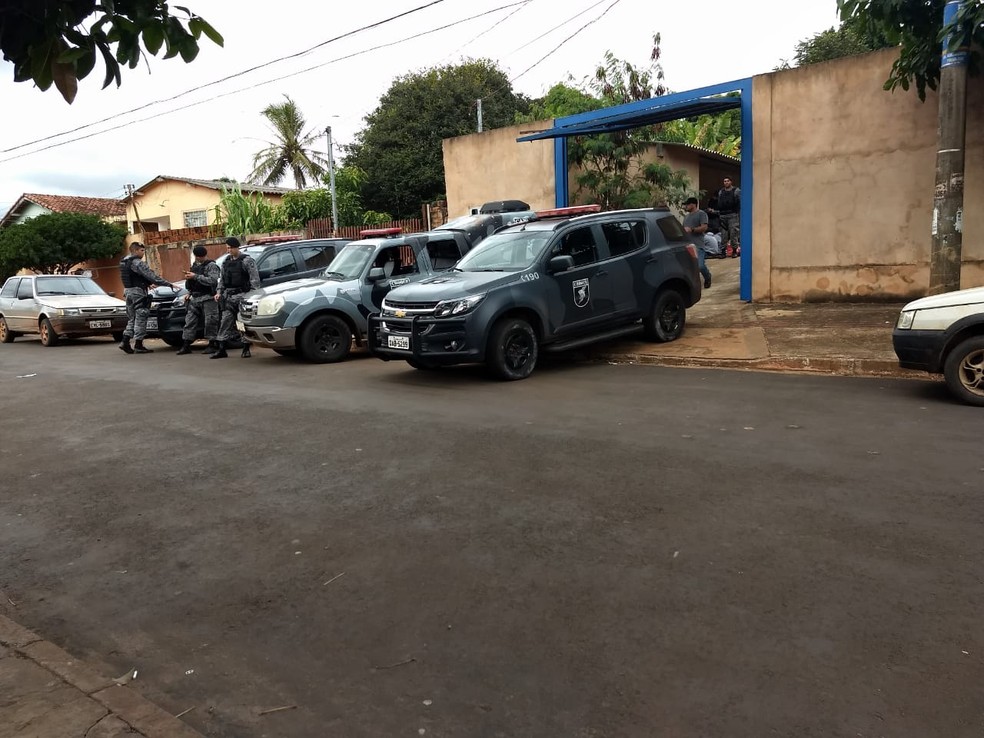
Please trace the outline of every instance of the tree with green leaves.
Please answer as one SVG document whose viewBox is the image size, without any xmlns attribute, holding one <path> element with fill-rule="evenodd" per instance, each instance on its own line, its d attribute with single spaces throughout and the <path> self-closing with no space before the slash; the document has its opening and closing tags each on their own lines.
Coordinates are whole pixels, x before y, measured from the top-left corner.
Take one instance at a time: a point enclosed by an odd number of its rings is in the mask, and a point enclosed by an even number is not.
<svg viewBox="0 0 984 738">
<path fill-rule="evenodd" d="M 362 204 L 369 210 L 391 212 L 398 217 L 417 217 L 422 203 L 442 198 L 445 190 L 442 140 L 477 131 L 477 100 L 482 99 L 484 127 L 490 129 L 512 124 L 517 113 L 528 112 L 529 101 L 514 93 L 508 76 L 490 60 L 475 60 L 416 72 L 397 78 L 382 97 L 377 108 L 365 118 L 365 127 L 357 134 L 355 143 L 348 147 L 345 162 L 365 172 L 366 180 L 362 189 Z"/>
<path fill-rule="evenodd" d="M 315 182 L 320 181 L 324 175 L 328 165 L 327 157 L 313 151 L 310 146 L 322 135 L 319 130 L 306 130 L 305 118 L 294 101 L 286 95 L 284 103 L 268 105 L 262 112 L 274 134 L 274 140 L 268 143 L 267 147 L 254 155 L 253 170 L 248 179 L 252 183 L 276 185 L 288 174 L 293 175 L 295 186 L 301 190 L 309 179 Z"/>
<path fill-rule="evenodd" d="M 920 99 L 925 100 L 926 88 L 935 89 L 940 78 L 941 64 L 941 46 L 945 38 L 950 37 L 950 48 L 954 49 L 965 41 L 971 42 L 969 71 L 971 75 L 979 75 L 981 67 L 981 49 L 984 44 L 984 3 L 979 0 L 967 0 L 950 24 L 944 27 L 943 12 L 946 0 L 838 0 L 837 4 L 842 21 L 854 24 L 865 33 L 885 40 L 887 46 L 899 46 L 899 58 L 894 62 L 885 85 L 885 90 L 893 90 L 899 87 L 906 91 L 914 83 Z"/>
<path fill-rule="evenodd" d="M 643 207 L 667 203 L 679 204 L 692 193 L 689 177 L 682 171 L 675 171 L 663 163 L 643 163 L 645 152 L 658 140 L 661 128 L 657 125 L 591 136 L 576 136 L 569 139 L 569 161 L 581 170 L 575 177 L 576 185 L 575 199 L 580 202 L 597 202 L 607 209 Z M 617 105 L 661 96 L 667 92 L 661 63 L 660 36 L 655 34 L 649 67 L 637 68 L 627 61 L 618 59 L 609 51 L 586 84 L 587 90 L 605 106 Z"/>
<path fill-rule="evenodd" d="M 121 225 L 107 223 L 97 216 L 77 213 L 51 213 L 37 216 L 26 221 L 3 229 L 0 234 L 0 271 L 16 271 L 26 269 L 39 273 L 54 274 L 67 274 L 75 266 L 85 261 L 115 257 L 122 251 L 127 230 Z"/>
<path fill-rule="evenodd" d="M 558 83 L 549 89 L 547 94 L 542 98 L 531 101 L 529 113 L 520 113 L 516 115 L 516 123 L 522 123 L 559 118 L 597 110 L 604 106 L 604 102 L 581 89 L 565 83 Z"/>
<path fill-rule="evenodd" d="M 881 32 L 865 23 L 862 18 L 856 16 L 847 19 L 837 28 L 832 27 L 796 44 L 793 62 L 783 61 L 776 70 L 788 69 L 793 67 L 825 62 L 839 58 L 866 53 L 894 45 Z"/>
<path fill-rule="evenodd" d="M 224 43 L 221 35 L 202 18 L 185 7 L 174 6 L 174 14 L 166 2 L 159 0 L 5 0 L 0 5 L 0 47 L 4 59 L 13 63 L 15 82 L 32 80 L 43 92 L 54 84 L 67 102 L 72 103 L 77 93 L 78 81 L 88 76 L 96 66 L 97 54 L 102 58 L 105 69 L 104 88 L 114 81 L 121 86 L 121 64 L 134 69 L 145 52 L 155 57 L 163 47 L 165 59 L 180 56 L 186 63 L 194 60 L 199 52 L 199 41 L 203 35 L 220 47 Z"/>
</svg>

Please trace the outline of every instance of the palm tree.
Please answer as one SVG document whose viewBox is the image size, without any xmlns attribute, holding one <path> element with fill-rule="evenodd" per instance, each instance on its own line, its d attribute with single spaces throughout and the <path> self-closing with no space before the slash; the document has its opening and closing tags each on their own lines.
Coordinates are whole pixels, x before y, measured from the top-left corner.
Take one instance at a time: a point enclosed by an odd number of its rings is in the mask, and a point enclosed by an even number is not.
<svg viewBox="0 0 984 738">
<path fill-rule="evenodd" d="M 271 104 L 262 111 L 274 134 L 275 140 L 253 157 L 253 171 L 249 177 L 250 182 L 255 184 L 276 185 L 290 172 L 293 174 L 296 187 L 301 190 L 309 179 L 318 183 L 325 173 L 328 162 L 326 158 L 310 149 L 311 144 L 320 136 L 320 131 L 309 131 L 304 134 L 305 121 L 295 102 L 285 95 L 285 103 Z"/>
</svg>

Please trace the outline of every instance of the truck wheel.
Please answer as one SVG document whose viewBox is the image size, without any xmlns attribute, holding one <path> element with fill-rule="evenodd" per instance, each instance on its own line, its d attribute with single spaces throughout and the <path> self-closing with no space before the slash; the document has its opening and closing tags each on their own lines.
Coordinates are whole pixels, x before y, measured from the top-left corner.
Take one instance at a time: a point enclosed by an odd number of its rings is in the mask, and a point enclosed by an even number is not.
<svg viewBox="0 0 984 738">
<path fill-rule="evenodd" d="M 314 363 L 332 363 L 340 361 L 347 357 L 351 349 L 352 339 L 352 333 L 346 322 L 341 318 L 334 315 L 322 315 L 314 318 L 307 324 L 301 334 L 298 347 L 302 355 L 305 359 Z"/>
<path fill-rule="evenodd" d="M 41 344 L 46 347 L 56 346 L 59 342 L 59 338 L 48 318 L 41 318 L 39 328 Z"/>
<path fill-rule="evenodd" d="M 506 318 L 498 322 L 492 329 L 487 350 L 487 366 L 498 378 L 509 381 L 524 379 L 532 373 L 536 365 L 539 348 L 536 332 L 528 322 L 522 319 Z"/>
<path fill-rule="evenodd" d="M 984 406 L 984 336 L 975 336 L 964 341 L 949 352 L 944 365 L 944 375 L 947 386 L 951 393 L 964 403 L 977 406 Z"/>
<path fill-rule="evenodd" d="M 5 318 L 0 317 L 0 343 L 12 343 L 17 334 L 11 331 L 10 330 Z"/>
<path fill-rule="evenodd" d="M 646 337 L 656 342 L 669 342 L 678 339 L 684 331 L 686 320 L 686 309 L 684 300 L 681 294 L 673 289 L 668 288 L 661 291 L 655 298 L 651 312 L 643 320 Z"/>
</svg>

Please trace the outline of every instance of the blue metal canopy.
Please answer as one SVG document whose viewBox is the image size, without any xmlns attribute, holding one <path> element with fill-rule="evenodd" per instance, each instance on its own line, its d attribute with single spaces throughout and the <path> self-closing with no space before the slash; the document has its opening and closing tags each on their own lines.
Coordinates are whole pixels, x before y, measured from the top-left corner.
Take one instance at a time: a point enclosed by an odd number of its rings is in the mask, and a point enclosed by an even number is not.
<svg viewBox="0 0 984 738">
<path fill-rule="evenodd" d="M 713 97 L 674 103 L 660 103 L 664 98 L 655 98 L 646 102 L 652 103 L 650 107 L 613 113 L 617 108 L 601 111 L 604 115 L 585 121 L 564 123 L 553 128 L 518 138 L 519 142 L 553 138 L 615 132 L 685 118 L 717 113 L 741 107 L 741 97 Z"/>
</svg>

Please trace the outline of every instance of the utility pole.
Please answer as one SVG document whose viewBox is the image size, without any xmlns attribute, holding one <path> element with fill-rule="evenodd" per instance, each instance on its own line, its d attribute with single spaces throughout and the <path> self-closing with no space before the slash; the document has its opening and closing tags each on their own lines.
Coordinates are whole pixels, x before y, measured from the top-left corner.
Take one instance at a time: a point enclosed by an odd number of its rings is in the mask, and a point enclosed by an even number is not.
<svg viewBox="0 0 984 738">
<path fill-rule="evenodd" d="M 477 101 L 477 131 L 482 133 L 483 129 L 483 116 L 482 99 L 478 98 Z"/>
<path fill-rule="evenodd" d="M 326 128 L 328 151 L 329 180 L 332 210 L 332 236 L 337 235 L 338 221 L 336 194 L 335 172 L 333 156 L 332 133 L 331 125 Z"/>
<path fill-rule="evenodd" d="M 132 184 L 125 185 L 130 203 L 133 205 L 137 228 L 135 230 L 136 233 L 143 234 L 143 228 L 141 219 L 135 202 L 134 195 L 135 186 Z"/>
<path fill-rule="evenodd" d="M 968 34 L 959 40 L 959 46 L 951 51 L 950 47 L 954 40 L 951 33 L 943 41 L 939 93 L 939 117 L 935 196 L 932 220 L 932 244 L 929 294 L 936 294 L 960 289 L 962 253 L 966 112 L 966 95 L 969 51 Z M 947 0 L 944 11 L 944 27 L 951 23 L 966 0 Z"/>
</svg>

